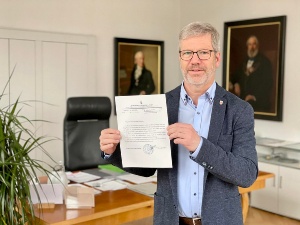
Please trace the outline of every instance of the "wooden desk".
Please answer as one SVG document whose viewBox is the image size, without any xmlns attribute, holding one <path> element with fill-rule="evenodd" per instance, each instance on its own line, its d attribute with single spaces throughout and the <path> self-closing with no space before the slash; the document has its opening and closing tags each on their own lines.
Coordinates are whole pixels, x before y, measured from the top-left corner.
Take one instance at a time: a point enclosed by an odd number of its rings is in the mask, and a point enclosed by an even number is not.
<svg viewBox="0 0 300 225">
<path fill-rule="evenodd" d="M 249 206 L 249 192 L 256 190 L 261 189 L 265 187 L 265 180 L 268 178 L 274 177 L 274 174 L 261 171 L 260 170 L 258 176 L 256 180 L 251 186 L 247 188 L 243 188 L 239 187 L 239 191 L 241 195 L 241 199 L 243 218 L 243 222 L 245 223 L 248 212 Z"/>
<path fill-rule="evenodd" d="M 154 200 L 150 197 L 137 193 L 128 189 L 122 189 L 124 190 L 112 191 L 107 191 L 95 196 L 95 207 L 91 209 L 66 209 L 65 205 L 55 205 L 55 209 L 42 209 L 42 214 L 38 216 L 38 209 L 35 214 L 41 219 L 40 224 L 55 225 L 69 225 L 73 224 L 82 225 L 90 225 L 103 224 L 118 225 L 127 222 L 148 217 L 153 215 Z M 265 187 L 265 180 L 268 178 L 274 177 L 274 174 L 260 171 L 257 180 L 248 188 L 243 188 L 239 187 L 239 191 L 241 195 L 241 200 L 243 216 L 243 221 L 245 222 L 248 213 L 249 205 L 249 198 L 248 193 L 255 190 L 261 189 Z"/>
<path fill-rule="evenodd" d="M 55 205 L 55 209 L 43 209 L 40 216 L 38 212 L 38 209 L 36 209 L 36 216 L 40 218 L 40 224 L 55 225 L 69 225 L 73 224 L 82 225 L 92 225 L 101 224 L 118 225 L 127 222 L 151 216 L 153 215 L 153 210 L 154 202 L 153 198 L 137 193 L 128 189 L 122 189 L 124 190 L 110 191 L 102 192 L 101 194 L 95 195 L 95 207 L 90 209 L 66 209 L 65 205 Z"/>
</svg>

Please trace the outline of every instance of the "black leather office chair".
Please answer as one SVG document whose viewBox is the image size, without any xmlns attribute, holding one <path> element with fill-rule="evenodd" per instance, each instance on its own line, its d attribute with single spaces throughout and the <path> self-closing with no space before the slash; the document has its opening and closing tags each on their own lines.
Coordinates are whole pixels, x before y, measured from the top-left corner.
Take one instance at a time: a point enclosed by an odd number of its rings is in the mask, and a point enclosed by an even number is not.
<svg viewBox="0 0 300 225">
<path fill-rule="evenodd" d="M 64 163 L 66 171 L 73 171 L 95 168 L 99 165 L 106 163 L 101 157 L 99 138 L 101 130 L 109 127 L 109 120 L 111 113 L 111 100 L 107 97 L 72 97 L 67 100 L 67 105 L 66 114 L 64 120 Z"/>
</svg>

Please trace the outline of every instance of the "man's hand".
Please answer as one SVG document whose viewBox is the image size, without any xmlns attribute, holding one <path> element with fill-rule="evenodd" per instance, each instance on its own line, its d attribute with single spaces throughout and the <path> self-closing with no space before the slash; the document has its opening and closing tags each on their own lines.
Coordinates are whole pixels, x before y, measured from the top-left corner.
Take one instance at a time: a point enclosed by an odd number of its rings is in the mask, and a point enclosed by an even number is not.
<svg viewBox="0 0 300 225">
<path fill-rule="evenodd" d="M 191 152 L 194 152 L 198 146 L 200 142 L 201 138 L 195 130 L 192 125 L 188 124 L 180 123 L 176 123 L 167 127 L 168 137 L 169 135 L 170 140 L 174 139 L 174 143 L 177 144 L 181 144 Z"/>
<path fill-rule="evenodd" d="M 115 129 L 109 128 L 107 129 L 102 130 L 99 138 L 100 142 L 100 149 L 107 154 L 112 154 L 116 149 L 116 147 L 120 141 L 121 138 L 120 131 Z"/>
</svg>

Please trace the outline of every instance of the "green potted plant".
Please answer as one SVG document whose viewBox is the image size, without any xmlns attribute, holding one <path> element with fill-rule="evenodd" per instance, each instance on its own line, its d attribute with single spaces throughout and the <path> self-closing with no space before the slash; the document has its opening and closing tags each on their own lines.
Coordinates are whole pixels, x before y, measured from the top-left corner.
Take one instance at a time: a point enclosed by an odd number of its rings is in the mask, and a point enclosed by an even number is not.
<svg viewBox="0 0 300 225">
<path fill-rule="evenodd" d="M 45 163 L 37 159 L 33 159 L 30 155 L 32 151 L 37 149 L 44 152 L 51 159 L 52 159 L 42 146 L 46 142 L 47 142 L 54 138 L 42 137 L 36 137 L 34 132 L 27 128 L 29 123 L 34 128 L 33 121 L 21 115 L 21 111 L 19 106 L 27 106 L 29 102 L 20 102 L 18 98 L 14 103 L 4 107 L 0 106 L 0 202 L 1 206 L 0 219 L 0 224 L 7 225 L 35 224 L 35 206 L 32 204 L 30 192 L 30 185 L 35 182 L 39 173 L 49 177 L 51 172 L 43 166 Z M 11 75 L 0 97 L 0 104 L 4 96 L 5 90 L 9 83 Z M 35 188 L 37 194 L 37 189 Z"/>
</svg>

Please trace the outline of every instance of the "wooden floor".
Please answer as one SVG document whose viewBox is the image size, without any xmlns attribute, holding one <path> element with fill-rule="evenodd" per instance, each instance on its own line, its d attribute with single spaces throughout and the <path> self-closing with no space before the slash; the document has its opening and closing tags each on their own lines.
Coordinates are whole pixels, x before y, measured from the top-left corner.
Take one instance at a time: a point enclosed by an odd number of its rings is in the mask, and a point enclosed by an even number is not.
<svg viewBox="0 0 300 225">
<path fill-rule="evenodd" d="M 245 225 L 300 225 L 300 221 L 298 220 L 291 219 L 286 217 L 271 213 L 254 208 L 251 208 L 250 206 L 248 213 L 248 214 Z"/>
<path fill-rule="evenodd" d="M 300 225 L 300 221 L 299 220 L 295 220 L 275 214 L 264 211 L 254 208 L 250 207 L 248 213 L 248 214 L 245 225 Z M 152 217 L 150 217 L 142 220 L 138 220 L 133 222 L 122 224 L 125 225 L 153 225 Z"/>
</svg>

